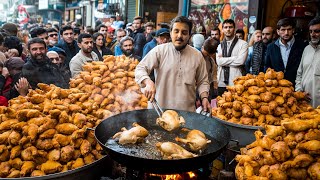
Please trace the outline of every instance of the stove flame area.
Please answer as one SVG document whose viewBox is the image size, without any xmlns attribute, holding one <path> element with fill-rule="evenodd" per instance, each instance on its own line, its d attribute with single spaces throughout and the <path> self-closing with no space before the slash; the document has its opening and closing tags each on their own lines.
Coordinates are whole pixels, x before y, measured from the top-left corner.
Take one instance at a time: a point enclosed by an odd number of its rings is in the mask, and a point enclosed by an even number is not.
<svg viewBox="0 0 320 180">
<path fill-rule="evenodd" d="M 198 176 L 196 172 L 189 171 L 191 172 L 186 172 L 178 174 L 162 175 L 164 174 L 151 174 L 153 173 L 146 174 L 146 179 L 155 180 L 197 180 L 198 178 Z"/>
</svg>

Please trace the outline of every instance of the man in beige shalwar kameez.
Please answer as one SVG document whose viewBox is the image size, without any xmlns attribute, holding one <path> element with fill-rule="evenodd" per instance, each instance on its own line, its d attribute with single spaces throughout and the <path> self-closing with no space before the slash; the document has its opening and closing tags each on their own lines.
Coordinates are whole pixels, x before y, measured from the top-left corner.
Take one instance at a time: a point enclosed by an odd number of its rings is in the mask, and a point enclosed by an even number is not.
<svg viewBox="0 0 320 180">
<path fill-rule="evenodd" d="M 148 53 L 138 65 L 135 72 L 135 79 L 137 83 L 141 85 L 141 87 L 145 87 L 144 92 L 151 102 L 155 98 L 159 103 L 161 107 L 165 108 L 191 111 L 195 111 L 196 90 L 199 92 L 204 110 L 209 112 L 210 108 L 210 104 L 208 100 L 209 85 L 206 67 L 206 63 L 202 56 L 201 52 L 192 47 L 187 44 L 189 40 L 192 27 L 192 22 L 185 17 L 182 16 L 174 18 L 171 25 L 171 30 L 170 34 L 172 39 L 172 42 L 160 45 L 157 46 Z M 155 83 L 150 79 L 149 75 L 152 70 L 155 70 Z"/>
</svg>

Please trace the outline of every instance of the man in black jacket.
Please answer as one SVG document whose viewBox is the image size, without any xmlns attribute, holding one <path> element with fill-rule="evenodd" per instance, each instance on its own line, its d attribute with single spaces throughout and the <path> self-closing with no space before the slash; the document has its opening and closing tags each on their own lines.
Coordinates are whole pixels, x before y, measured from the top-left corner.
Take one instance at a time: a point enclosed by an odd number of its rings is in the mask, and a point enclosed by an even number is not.
<svg viewBox="0 0 320 180">
<path fill-rule="evenodd" d="M 268 68 L 272 68 L 276 71 L 284 71 L 284 78 L 290 81 L 295 85 L 295 81 L 297 72 L 301 59 L 302 54 L 304 49 L 307 45 L 307 43 L 299 39 L 296 39 L 293 35 L 294 33 L 295 23 L 292 19 L 285 18 L 278 21 L 277 26 L 277 32 L 280 37 L 274 42 L 268 45 L 266 54 L 265 59 L 265 72 Z"/>
<path fill-rule="evenodd" d="M 134 30 L 130 35 L 134 40 L 134 52 L 136 56 L 142 57 L 143 53 L 143 48 L 146 42 L 146 39 L 144 33 L 144 29 L 143 31 L 142 26 L 143 22 L 142 17 L 139 16 L 134 18 L 132 26 Z"/>
<path fill-rule="evenodd" d="M 26 78 L 32 88 L 33 89 L 37 88 L 37 83 L 53 84 L 60 87 L 64 88 L 68 88 L 68 85 L 63 78 L 63 77 L 57 66 L 55 65 L 47 58 L 46 53 L 46 45 L 44 41 L 42 39 L 38 38 L 34 38 L 28 41 L 28 49 L 30 53 L 30 58 L 28 62 L 22 67 L 22 71 L 21 76 Z"/>
<path fill-rule="evenodd" d="M 66 56 L 67 55 L 65 60 L 64 62 L 69 68 L 69 63 L 74 56 L 78 53 L 80 49 L 77 44 L 77 43 L 74 39 L 74 35 L 73 28 L 70 26 L 63 26 L 60 31 L 60 35 L 62 36 L 62 40 L 56 46 L 62 49 L 66 52 Z"/>
</svg>

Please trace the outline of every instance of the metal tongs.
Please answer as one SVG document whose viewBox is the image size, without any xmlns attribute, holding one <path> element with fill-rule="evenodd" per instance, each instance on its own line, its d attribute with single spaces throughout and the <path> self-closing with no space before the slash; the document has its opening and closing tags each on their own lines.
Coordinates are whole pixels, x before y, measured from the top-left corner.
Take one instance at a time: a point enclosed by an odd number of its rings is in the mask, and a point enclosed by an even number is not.
<svg viewBox="0 0 320 180">
<path fill-rule="evenodd" d="M 151 101 L 152 104 L 154 108 L 159 116 L 160 117 L 162 117 L 163 111 L 162 109 L 156 100 L 157 99 L 153 99 L 153 101 Z"/>
<path fill-rule="evenodd" d="M 196 109 L 196 113 L 204 115 L 208 117 L 212 117 L 212 115 L 210 110 L 210 108 L 208 112 L 203 110 L 202 106 L 201 106 Z"/>
</svg>

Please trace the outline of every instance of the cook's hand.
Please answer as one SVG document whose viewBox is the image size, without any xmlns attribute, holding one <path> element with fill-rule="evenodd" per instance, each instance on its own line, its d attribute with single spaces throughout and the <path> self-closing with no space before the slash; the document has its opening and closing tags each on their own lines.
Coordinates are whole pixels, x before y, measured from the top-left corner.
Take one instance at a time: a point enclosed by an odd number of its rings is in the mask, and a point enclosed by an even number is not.
<svg viewBox="0 0 320 180">
<path fill-rule="evenodd" d="M 208 99 L 209 98 L 203 98 L 202 101 L 202 105 L 203 111 L 208 112 L 212 111 L 211 110 L 211 105 Z"/>
<path fill-rule="evenodd" d="M 153 101 L 153 100 L 155 97 L 156 90 L 154 82 L 150 79 L 145 79 L 144 82 L 145 86 L 146 84 L 144 91 L 145 96 L 151 101 Z"/>
</svg>

